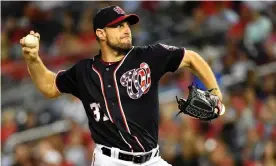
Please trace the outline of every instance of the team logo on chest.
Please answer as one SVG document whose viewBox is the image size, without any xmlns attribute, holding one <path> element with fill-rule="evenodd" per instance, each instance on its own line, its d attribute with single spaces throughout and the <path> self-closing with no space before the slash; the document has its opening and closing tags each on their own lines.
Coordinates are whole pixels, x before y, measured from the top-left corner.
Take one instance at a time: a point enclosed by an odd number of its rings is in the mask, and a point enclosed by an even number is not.
<svg viewBox="0 0 276 166">
<path fill-rule="evenodd" d="M 134 99 L 138 99 L 139 98 L 144 94 L 145 94 L 149 91 L 151 84 L 151 72 L 149 67 L 148 64 L 143 62 L 143 63 L 140 64 L 140 68 L 136 69 L 133 69 L 126 72 L 121 76 L 120 81 L 121 85 L 127 88 L 127 92 L 130 98 Z"/>
</svg>

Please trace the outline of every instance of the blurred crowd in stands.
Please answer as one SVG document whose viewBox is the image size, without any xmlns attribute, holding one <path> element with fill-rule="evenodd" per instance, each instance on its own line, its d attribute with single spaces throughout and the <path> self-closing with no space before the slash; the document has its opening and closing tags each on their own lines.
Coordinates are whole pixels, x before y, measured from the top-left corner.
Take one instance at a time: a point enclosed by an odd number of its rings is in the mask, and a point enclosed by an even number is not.
<svg viewBox="0 0 276 166">
<path fill-rule="evenodd" d="M 48 68 L 54 71 L 67 68 L 78 60 L 90 57 L 98 53 L 99 49 L 93 31 L 92 18 L 98 8 L 113 4 L 120 5 L 128 13 L 133 12 L 137 13 L 141 19 L 140 23 L 132 27 L 134 45 L 144 45 L 159 42 L 180 46 L 197 51 L 210 64 L 223 91 L 226 114 L 210 123 L 204 123 L 183 115 L 176 117 L 177 109 L 175 95 L 186 97 L 188 93 L 187 86 L 193 82 L 204 89 L 203 84 L 190 71 L 180 70 L 175 73 L 167 73 L 160 82 L 160 134 L 159 141 L 162 157 L 174 166 L 232 166 L 236 165 L 253 166 L 261 165 L 266 166 L 276 165 L 276 73 L 275 69 L 276 51 L 276 3 L 272 1 L 217 2 L 209 1 L 198 2 L 176 1 L 157 1 L 91 2 L 87 1 L 83 2 L 48 1 L 22 2 L 5 1 L 1 3 L 2 16 L 1 25 L 1 91 L 2 95 L 1 144 L 1 166 L 82 166 L 91 164 L 94 143 L 90 136 L 85 112 L 80 101 L 76 97 L 65 95 L 55 100 L 47 100 L 40 94 L 32 83 L 21 55 L 19 40 L 32 30 L 39 32 L 41 36 L 40 47 L 40 55 Z M 23 141 L 15 145 L 10 152 L 6 149 L 6 145 L 14 134 L 45 126 L 64 119 L 69 121 L 71 127 L 66 132 L 54 133 L 50 136 L 28 141 Z M 265 67 L 261 71 L 260 66 Z"/>
</svg>

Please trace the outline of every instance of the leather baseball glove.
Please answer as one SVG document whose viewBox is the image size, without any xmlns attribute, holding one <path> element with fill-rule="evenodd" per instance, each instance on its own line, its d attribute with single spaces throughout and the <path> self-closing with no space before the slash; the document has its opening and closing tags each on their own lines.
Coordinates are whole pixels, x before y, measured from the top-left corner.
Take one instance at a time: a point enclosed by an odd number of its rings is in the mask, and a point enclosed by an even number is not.
<svg viewBox="0 0 276 166">
<path fill-rule="evenodd" d="M 218 96 L 215 95 L 211 93 L 214 89 L 212 89 L 205 91 L 202 90 L 192 84 L 192 85 L 188 85 L 189 93 L 187 100 L 186 100 L 182 98 L 178 99 L 176 95 L 176 99 L 178 103 L 178 107 L 181 111 L 177 114 L 178 116 L 181 112 L 182 113 L 186 114 L 194 118 L 199 119 L 205 121 L 210 121 L 216 118 L 217 118 L 225 112 L 225 108 Z"/>
</svg>

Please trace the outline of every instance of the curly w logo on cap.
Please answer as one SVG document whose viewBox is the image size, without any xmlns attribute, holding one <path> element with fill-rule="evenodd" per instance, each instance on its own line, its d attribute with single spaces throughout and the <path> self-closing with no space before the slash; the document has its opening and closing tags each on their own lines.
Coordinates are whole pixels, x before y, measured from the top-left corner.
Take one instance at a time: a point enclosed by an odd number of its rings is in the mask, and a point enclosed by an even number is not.
<svg viewBox="0 0 276 166">
<path fill-rule="evenodd" d="M 112 9 L 118 14 L 125 14 L 125 11 L 121 8 L 118 6 L 116 6 L 116 7 Z"/>
</svg>

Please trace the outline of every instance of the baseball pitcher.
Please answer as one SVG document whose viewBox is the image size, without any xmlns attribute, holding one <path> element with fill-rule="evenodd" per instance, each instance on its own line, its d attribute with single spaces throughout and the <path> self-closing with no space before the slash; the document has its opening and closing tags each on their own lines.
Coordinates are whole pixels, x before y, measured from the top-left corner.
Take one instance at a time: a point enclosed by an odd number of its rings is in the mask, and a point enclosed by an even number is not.
<svg viewBox="0 0 276 166">
<path fill-rule="evenodd" d="M 99 54 L 87 59 L 80 60 L 70 68 L 66 70 L 61 70 L 57 73 L 48 70 L 39 57 L 39 43 L 34 47 L 30 47 L 25 42 L 25 37 L 20 40 L 22 47 L 22 53 L 26 62 L 29 73 L 34 83 L 40 91 L 48 98 L 55 98 L 65 93 L 74 95 L 82 101 L 84 107 L 88 118 L 91 135 L 96 145 L 93 156 L 92 166 L 127 166 L 131 165 L 164 166 L 170 165 L 160 157 L 159 153 L 158 138 L 158 119 L 159 115 L 158 88 L 158 82 L 165 73 L 172 72 L 184 67 L 189 68 L 197 75 L 209 90 L 204 92 L 193 85 L 189 86 L 190 93 L 187 99 L 180 98 L 175 101 L 179 104 L 180 112 L 201 120 L 209 121 L 218 117 L 224 112 L 222 101 L 222 96 L 213 73 L 207 63 L 196 52 L 160 43 L 146 46 L 132 46 L 132 35 L 130 26 L 139 22 L 139 17 L 134 14 L 126 14 L 123 9 L 118 6 L 109 6 L 99 10 L 93 20 L 95 34 L 100 47 Z M 29 35 L 32 35 L 40 39 L 39 33 L 31 31 Z"/>
</svg>

